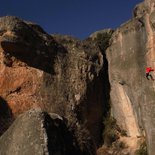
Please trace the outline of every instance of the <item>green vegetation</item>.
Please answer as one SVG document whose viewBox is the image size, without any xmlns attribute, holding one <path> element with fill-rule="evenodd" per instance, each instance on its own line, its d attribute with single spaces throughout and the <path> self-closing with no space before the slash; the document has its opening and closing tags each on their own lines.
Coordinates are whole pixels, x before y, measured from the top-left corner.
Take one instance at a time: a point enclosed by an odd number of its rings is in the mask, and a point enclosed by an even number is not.
<svg viewBox="0 0 155 155">
<path fill-rule="evenodd" d="M 118 151 L 118 152 L 122 150 L 123 149 L 127 148 L 127 147 L 125 143 L 126 142 L 121 141 L 117 141 L 113 143 L 113 149 Z"/>
<path fill-rule="evenodd" d="M 135 153 L 135 155 L 148 155 L 147 152 L 147 146 L 145 140 L 140 146 L 140 147 Z"/>
<path fill-rule="evenodd" d="M 113 142 L 114 142 L 119 138 L 118 131 L 118 127 L 116 123 L 116 120 L 112 117 L 108 117 L 104 122 L 105 129 L 104 130 L 103 134 L 104 142 L 107 146 L 111 146 Z"/>
<path fill-rule="evenodd" d="M 127 131 L 122 129 L 121 131 L 120 129 L 120 132 L 121 136 L 127 136 Z"/>
<path fill-rule="evenodd" d="M 101 50 L 104 51 L 108 48 L 110 44 L 109 41 L 113 32 L 114 31 L 109 31 L 111 32 L 99 33 L 98 32 L 96 39 L 95 40 Z"/>
</svg>

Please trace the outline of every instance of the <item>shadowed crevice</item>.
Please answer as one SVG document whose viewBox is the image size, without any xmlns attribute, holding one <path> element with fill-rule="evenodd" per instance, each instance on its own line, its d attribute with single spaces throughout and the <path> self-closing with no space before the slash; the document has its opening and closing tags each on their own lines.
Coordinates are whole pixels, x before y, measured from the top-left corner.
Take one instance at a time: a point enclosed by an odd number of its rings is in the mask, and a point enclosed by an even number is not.
<svg viewBox="0 0 155 155">
<path fill-rule="evenodd" d="M 7 130 L 12 123 L 14 119 L 12 112 L 7 103 L 1 96 L 0 98 L 0 136 Z"/>
<path fill-rule="evenodd" d="M 54 40 L 52 45 L 48 47 L 43 44 L 42 49 L 40 46 L 39 50 L 37 49 L 32 45 L 33 46 L 28 46 L 22 42 L 15 42 L 5 40 L 1 41 L 1 46 L 4 51 L 4 54 L 9 55 L 10 59 L 12 56 L 25 63 L 29 66 L 32 67 L 39 69 L 43 71 L 51 74 L 55 74 L 54 66 L 55 60 L 57 56 L 59 53 L 63 54 L 67 53 L 66 49 L 62 46 L 61 46 L 57 43 Z M 11 66 L 12 65 L 8 66 L 11 67 Z"/>
<path fill-rule="evenodd" d="M 68 128 L 64 122 L 66 122 L 59 119 L 51 119 L 50 115 L 49 115 L 46 113 L 44 113 L 44 127 L 46 131 L 48 139 L 47 145 L 48 149 L 49 155 L 57 154 L 70 155 L 74 154 L 75 155 L 80 155 L 81 153 L 81 152 L 75 143 L 74 133 L 70 130 Z"/>
</svg>

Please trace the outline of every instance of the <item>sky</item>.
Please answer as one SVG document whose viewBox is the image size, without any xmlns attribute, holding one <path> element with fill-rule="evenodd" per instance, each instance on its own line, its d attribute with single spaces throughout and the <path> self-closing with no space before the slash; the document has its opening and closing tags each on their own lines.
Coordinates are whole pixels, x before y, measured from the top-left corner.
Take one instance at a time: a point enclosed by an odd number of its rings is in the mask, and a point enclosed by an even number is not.
<svg viewBox="0 0 155 155">
<path fill-rule="evenodd" d="M 16 16 L 25 20 L 33 22 L 39 24 L 47 33 L 52 34 L 56 33 L 66 35 L 71 35 L 75 37 L 80 39 L 84 39 L 88 37 L 92 33 L 96 31 L 108 28 L 112 28 L 114 29 L 118 27 L 125 22 L 132 18 L 132 12 L 134 7 L 139 3 L 144 0 L 2 0 L 0 7 L 0 16 L 4 16 L 9 15 Z"/>
</svg>

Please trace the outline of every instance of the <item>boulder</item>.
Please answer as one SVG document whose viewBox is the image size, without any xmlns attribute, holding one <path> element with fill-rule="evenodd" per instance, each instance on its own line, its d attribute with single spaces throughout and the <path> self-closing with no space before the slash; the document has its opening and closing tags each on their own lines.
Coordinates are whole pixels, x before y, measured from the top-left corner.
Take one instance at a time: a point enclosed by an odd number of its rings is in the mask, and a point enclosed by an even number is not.
<svg viewBox="0 0 155 155">
<path fill-rule="evenodd" d="M 74 144 L 76 143 L 76 142 L 71 131 L 69 131 L 67 127 L 63 118 L 58 115 L 53 113 L 49 114 L 45 112 L 43 112 L 39 109 L 35 109 L 28 111 L 18 116 L 18 117 L 13 123 L 9 129 L 0 137 L 0 154 L 7 155 L 13 155 L 11 154 L 18 155 L 30 155 L 28 154 L 43 155 L 47 154 L 50 155 L 62 155 L 66 154 L 85 155 L 93 154 L 90 149 L 87 153 L 81 150 L 80 150 L 79 146 Z"/>
</svg>

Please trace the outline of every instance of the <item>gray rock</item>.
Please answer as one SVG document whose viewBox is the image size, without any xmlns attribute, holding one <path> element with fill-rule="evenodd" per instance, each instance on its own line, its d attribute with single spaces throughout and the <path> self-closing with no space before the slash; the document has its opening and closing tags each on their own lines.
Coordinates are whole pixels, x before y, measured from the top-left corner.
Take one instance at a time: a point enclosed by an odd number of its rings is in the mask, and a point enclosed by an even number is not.
<svg viewBox="0 0 155 155">
<path fill-rule="evenodd" d="M 32 154 L 39 155 L 56 155 L 73 154 L 77 155 L 88 154 L 88 155 L 93 153 L 89 153 L 90 149 L 88 152 L 84 152 L 80 151 L 80 149 L 78 145 L 75 146 L 74 143 L 76 143 L 75 139 L 74 139 L 71 131 L 69 131 L 65 123 L 65 122 L 59 115 L 50 113 L 52 114 L 49 115 L 41 110 L 34 109 L 34 110 L 27 111 L 26 113 L 22 114 L 16 119 L 12 125 L 0 138 L 0 154 L 3 155 L 28 155 Z"/>
<path fill-rule="evenodd" d="M 154 52 L 155 49 L 154 44 L 154 14 L 155 10 L 154 6 L 153 1 L 147 1 L 138 5 L 135 11 L 135 18 L 134 18 L 123 24 L 113 33 L 112 39 L 112 43 L 106 52 L 109 65 L 109 74 L 111 87 L 111 91 L 110 95 L 112 107 L 111 111 L 113 116 L 116 118 L 118 124 L 121 128 L 126 130 L 129 136 L 134 137 L 142 135 L 147 137 L 146 138 L 148 149 L 148 155 L 154 155 L 155 149 L 155 122 L 155 114 L 154 110 L 155 108 L 154 104 L 155 98 L 154 94 L 155 90 L 153 81 L 148 81 L 145 77 L 145 70 L 147 66 L 155 67 L 154 64 L 155 53 Z M 124 86 L 120 85 L 120 79 L 123 79 L 126 83 Z M 154 78 L 154 73 L 152 73 L 152 74 Z"/>
</svg>

